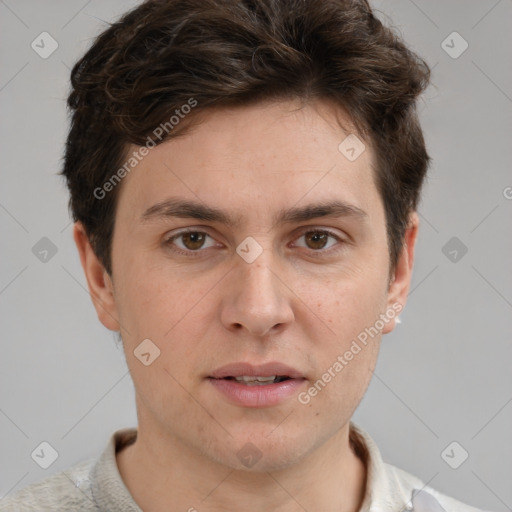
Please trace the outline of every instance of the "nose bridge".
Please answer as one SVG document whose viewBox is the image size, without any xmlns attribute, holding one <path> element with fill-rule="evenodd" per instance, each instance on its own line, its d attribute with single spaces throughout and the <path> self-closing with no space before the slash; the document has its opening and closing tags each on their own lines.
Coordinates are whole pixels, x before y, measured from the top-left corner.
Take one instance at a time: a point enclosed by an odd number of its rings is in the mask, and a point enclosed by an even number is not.
<svg viewBox="0 0 512 512">
<path fill-rule="evenodd" d="M 278 289 L 277 283 L 279 282 L 276 277 L 271 265 L 273 263 L 267 258 L 264 260 L 256 261 L 249 265 L 245 264 L 242 268 L 241 273 L 242 277 L 241 281 L 242 287 L 249 297 L 256 299 L 260 297 L 268 302 L 276 300 L 282 291 Z"/>
<path fill-rule="evenodd" d="M 244 327 L 253 334 L 263 335 L 277 325 L 288 323 L 294 316 L 288 299 L 287 289 L 279 277 L 280 266 L 275 255 L 270 247 L 260 247 L 260 254 L 251 262 L 242 255 L 235 263 L 237 267 L 231 278 L 233 282 L 231 288 L 234 292 L 228 300 L 224 316 L 225 324 L 235 325 Z M 241 244 L 243 249 L 248 247 Z M 249 251 L 255 249 L 250 247 Z"/>
<path fill-rule="evenodd" d="M 238 267 L 236 274 L 241 277 L 241 281 L 245 282 L 248 287 L 251 287 L 250 293 L 259 290 L 266 293 L 274 291 L 276 277 L 274 269 L 278 267 L 277 255 L 273 249 L 271 236 L 260 236 L 257 240 L 251 236 L 247 236 L 239 245 L 236 251 L 240 259 L 235 263 Z M 253 284 L 255 289 L 253 290 Z"/>
<path fill-rule="evenodd" d="M 256 258 L 253 262 L 244 261 L 238 262 L 239 268 L 237 273 L 240 277 L 240 287 L 239 294 L 244 296 L 245 300 L 253 301 L 253 307 L 262 308 L 266 303 L 270 308 L 273 303 L 279 302 L 282 291 L 274 270 L 277 266 L 276 261 L 276 257 L 271 248 L 266 246 Z"/>
</svg>

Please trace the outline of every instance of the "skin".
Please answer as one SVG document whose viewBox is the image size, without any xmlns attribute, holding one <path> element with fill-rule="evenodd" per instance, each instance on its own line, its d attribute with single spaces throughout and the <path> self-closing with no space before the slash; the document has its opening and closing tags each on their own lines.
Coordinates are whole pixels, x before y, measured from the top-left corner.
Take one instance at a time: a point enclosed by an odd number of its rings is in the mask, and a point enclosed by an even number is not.
<svg viewBox="0 0 512 512">
<path fill-rule="evenodd" d="M 134 381 L 139 424 L 137 441 L 117 454 L 118 467 L 126 485 L 141 509 L 156 511 L 290 511 L 309 510 L 356 512 L 365 493 L 366 468 L 348 444 L 349 422 L 367 388 L 377 359 L 382 335 L 394 330 L 394 318 L 307 404 L 300 404 L 296 395 L 276 407 L 252 408 L 233 405 L 204 378 L 226 363 L 281 361 L 301 371 L 307 379 L 299 391 L 307 390 L 348 350 L 355 337 L 395 304 L 405 305 L 411 277 L 419 217 L 412 212 L 403 250 L 391 281 L 384 208 L 374 182 L 373 153 L 370 145 L 353 163 L 337 149 L 349 132 L 342 131 L 337 119 L 350 128 L 350 121 L 344 112 L 321 100 L 299 108 L 292 100 L 211 111 L 190 133 L 156 146 L 122 182 L 116 215 L 112 248 L 113 276 L 109 276 L 94 253 L 80 223 L 75 224 L 74 235 L 97 315 L 106 328 L 121 332 L 127 363 Z M 146 209 L 172 196 L 199 202 L 241 217 L 238 227 L 184 218 L 154 219 L 145 223 L 139 218 Z M 342 200 L 365 211 L 365 217 L 326 217 L 273 226 L 273 215 L 280 210 L 324 200 Z M 147 337 L 162 351 L 152 365 L 144 366 L 134 355 L 134 349 Z M 238 245 L 251 235 L 264 251 L 249 265 L 235 252 Z M 263 454 L 253 468 L 244 468 L 236 453 L 249 441 Z M 182 236 L 166 243 L 168 237 L 189 226 L 208 235 L 202 244 Z M 330 230 L 334 235 L 321 244 L 306 233 Z M 173 252 L 172 248 L 190 253 L 191 257 Z"/>
</svg>

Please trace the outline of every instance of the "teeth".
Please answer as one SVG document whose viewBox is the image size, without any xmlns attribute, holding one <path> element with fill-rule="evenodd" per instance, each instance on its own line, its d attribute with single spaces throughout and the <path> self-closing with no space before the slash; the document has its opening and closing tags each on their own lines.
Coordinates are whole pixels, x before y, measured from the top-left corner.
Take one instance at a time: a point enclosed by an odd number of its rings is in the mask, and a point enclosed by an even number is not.
<svg viewBox="0 0 512 512">
<path fill-rule="evenodd" d="M 266 377 L 260 376 L 240 376 L 234 378 L 239 382 L 270 382 L 275 380 L 277 376 L 270 376 Z"/>
</svg>

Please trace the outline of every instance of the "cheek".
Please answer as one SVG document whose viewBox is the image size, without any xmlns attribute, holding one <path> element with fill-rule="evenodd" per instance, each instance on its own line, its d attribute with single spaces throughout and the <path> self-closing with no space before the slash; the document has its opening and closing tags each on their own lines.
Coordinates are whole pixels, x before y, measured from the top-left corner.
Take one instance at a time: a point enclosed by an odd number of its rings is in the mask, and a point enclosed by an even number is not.
<svg viewBox="0 0 512 512">
<path fill-rule="evenodd" d="M 334 299 L 326 322 L 329 326 L 328 334 L 319 335 L 320 330 L 325 333 L 325 328 L 315 328 L 311 336 L 312 343 L 310 349 L 315 356 L 315 371 L 300 403 L 309 408 L 309 413 L 313 415 L 319 425 L 328 420 L 334 428 L 338 424 L 338 418 L 350 418 L 361 400 L 370 382 L 378 357 L 381 335 L 379 331 L 372 330 L 381 311 L 382 300 L 362 294 L 363 299 L 355 294 L 343 299 Z M 318 311 L 326 313 L 326 303 Z"/>
<path fill-rule="evenodd" d="M 325 293 L 325 286 L 308 286 L 308 300 L 314 305 L 313 312 L 310 317 L 308 338 L 311 352 L 315 354 L 317 371 L 315 378 L 321 380 L 317 387 L 324 400 L 340 403 L 357 399 L 367 386 L 376 363 L 381 335 L 378 322 L 386 304 L 385 288 L 379 279 L 356 279 L 352 278 L 332 280 L 328 286 L 329 292 Z M 323 385 L 330 390 L 327 394 L 323 392 Z"/>
<path fill-rule="evenodd" d="M 310 279 L 298 295 L 311 307 L 312 317 L 310 325 L 314 328 L 326 330 L 330 345 L 334 342 L 337 349 L 342 349 L 348 341 L 356 337 L 362 330 L 373 325 L 385 308 L 387 298 L 385 280 L 369 272 L 358 272 L 346 273 L 320 280 Z"/>
<path fill-rule="evenodd" d="M 123 303 L 121 309 L 121 323 L 126 328 L 123 337 L 127 362 L 137 390 L 148 409 L 152 409 L 155 414 L 174 414 L 173 411 L 186 410 L 190 407 L 190 396 L 184 391 L 196 384 L 194 369 L 209 367 L 204 361 L 214 353 L 208 343 L 213 338 L 206 333 L 215 323 L 215 306 L 208 294 L 219 279 L 212 275 L 204 278 L 185 277 L 181 274 L 166 272 L 162 269 L 153 268 L 146 271 L 142 277 L 132 272 L 130 282 L 124 291 Z M 149 353 L 153 351 L 158 355 L 150 365 L 146 367 L 133 352 L 141 352 L 138 348 L 144 339 L 151 340 Z"/>
<path fill-rule="evenodd" d="M 198 357 L 198 344 L 202 338 L 201 326 L 208 325 L 209 309 L 198 301 L 198 296 L 204 296 L 211 284 L 203 282 L 195 282 L 193 287 L 177 277 L 163 279 L 161 271 L 148 271 L 140 278 L 134 274 L 124 299 L 121 319 L 128 332 L 123 333 L 123 338 L 127 362 L 138 393 L 148 409 L 153 410 L 154 414 L 170 415 L 168 420 L 171 424 L 179 419 L 178 411 L 184 411 L 190 408 L 190 396 L 184 391 L 190 387 L 191 374 Z M 150 356 L 141 357 L 141 342 L 148 339 L 152 341 L 148 344 Z M 153 361 L 148 365 L 144 365 L 144 358 Z"/>
<path fill-rule="evenodd" d="M 200 313 L 204 315 L 207 310 L 203 301 L 216 281 L 215 276 L 206 276 L 202 279 L 196 275 L 187 274 L 169 266 L 149 266 L 146 261 L 134 261 L 132 265 L 125 265 L 120 281 L 125 285 L 118 291 L 116 300 L 121 321 L 128 332 L 128 338 L 135 336 L 153 337 L 163 344 L 185 325 L 189 325 Z"/>
</svg>

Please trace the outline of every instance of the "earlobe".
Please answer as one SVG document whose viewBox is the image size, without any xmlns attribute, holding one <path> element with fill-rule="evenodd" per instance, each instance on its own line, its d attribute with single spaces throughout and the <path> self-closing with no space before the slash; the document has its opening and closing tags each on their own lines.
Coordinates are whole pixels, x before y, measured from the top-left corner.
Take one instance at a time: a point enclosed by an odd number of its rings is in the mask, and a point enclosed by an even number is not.
<svg viewBox="0 0 512 512">
<path fill-rule="evenodd" d="M 416 212 L 412 212 L 409 217 L 409 222 L 405 233 L 403 246 L 398 259 L 393 278 L 390 284 L 388 291 L 387 307 L 386 311 L 394 318 L 388 322 L 382 332 L 384 335 L 390 332 L 394 329 L 396 322 L 396 318 L 404 308 L 406 304 L 411 282 L 414 259 L 414 250 L 419 228 L 419 218 Z"/>
<path fill-rule="evenodd" d="M 95 254 L 88 237 L 83 226 L 80 222 L 75 222 L 73 230 L 73 237 L 79 253 L 81 262 L 87 281 L 90 294 L 100 322 L 108 329 L 114 331 L 119 331 L 120 327 L 119 324 L 112 280 L 106 271 L 103 265 Z"/>
</svg>

